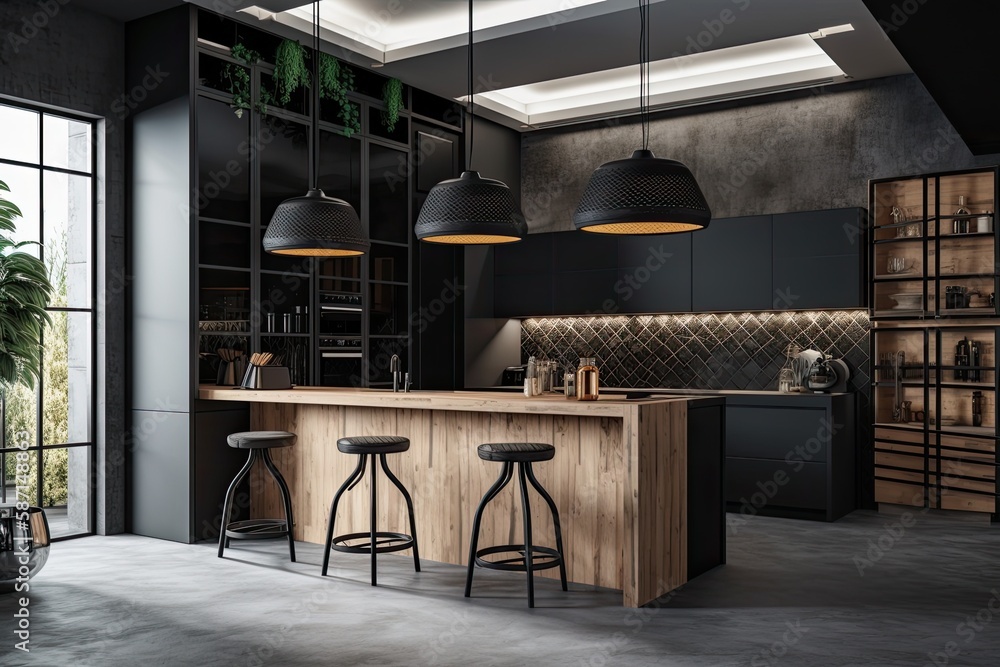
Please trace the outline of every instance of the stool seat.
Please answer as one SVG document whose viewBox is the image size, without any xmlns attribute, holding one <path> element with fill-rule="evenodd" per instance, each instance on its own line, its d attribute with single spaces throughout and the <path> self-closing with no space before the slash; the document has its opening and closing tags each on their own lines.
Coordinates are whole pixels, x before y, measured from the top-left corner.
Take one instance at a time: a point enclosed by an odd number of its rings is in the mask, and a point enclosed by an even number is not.
<svg viewBox="0 0 1000 667">
<path fill-rule="evenodd" d="M 295 444 L 297 437 L 294 433 L 282 431 L 251 431 L 228 434 L 227 441 L 230 447 L 242 449 L 256 449 L 279 448 L 291 446 Z"/>
<path fill-rule="evenodd" d="M 555 449 L 551 444 L 537 443 L 490 443 L 478 446 L 478 454 L 481 459 L 489 461 L 506 462 L 539 462 L 554 459 Z"/>
<path fill-rule="evenodd" d="M 405 452 L 409 449 L 410 443 L 409 439 L 401 436 L 352 436 L 339 439 L 337 443 L 338 450 L 343 453 L 364 455 L 369 454 L 385 454 Z"/>
</svg>

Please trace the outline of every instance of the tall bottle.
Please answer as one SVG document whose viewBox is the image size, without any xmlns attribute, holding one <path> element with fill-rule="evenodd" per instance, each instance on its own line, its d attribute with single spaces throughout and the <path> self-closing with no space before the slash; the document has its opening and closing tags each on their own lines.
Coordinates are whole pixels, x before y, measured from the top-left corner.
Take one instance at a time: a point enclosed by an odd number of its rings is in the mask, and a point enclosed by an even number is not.
<svg viewBox="0 0 1000 667">
<path fill-rule="evenodd" d="M 577 399 L 584 401 L 594 401 L 598 400 L 599 394 L 599 372 L 593 357 L 581 357 L 579 366 L 576 373 L 576 385 Z"/>
<path fill-rule="evenodd" d="M 957 219 L 953 221 L 953 233 L 968 233 L 970 218 L 965 218 L 961 220 Z M 965 196 L 961 195 L 959 198 L 959 207 L 956 211 L 956 215 L 960 215 L 967 216 L 972 212 L 968 209 Z"/>
<path fill-rule="evenodd" d="M 969 365 L 974 367 L 969 374 L 968 380 L 972 382 L 980 382 L 982 377 L 981 372 L 978 367 L 981 366 L 981 356 L 980 345 L 977 341 L 972 341 L 969 346 L 970 350 L 970 354 Z"/>
</svg>

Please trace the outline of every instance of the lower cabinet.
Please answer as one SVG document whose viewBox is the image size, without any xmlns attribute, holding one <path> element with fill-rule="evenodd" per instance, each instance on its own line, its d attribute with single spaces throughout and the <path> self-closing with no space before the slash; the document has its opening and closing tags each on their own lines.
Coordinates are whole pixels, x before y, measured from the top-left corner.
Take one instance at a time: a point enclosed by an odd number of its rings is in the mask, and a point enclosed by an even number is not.
<svg viewBox="0 0 1000 667">
<path fill-rule="evenodd" d="M 997 511 L 996 458 L 996 439 L 927 432 L 902 425 L 898 427 L 875 427 L 875 499 L 877 503 L 979 513 L 995 515 Z"/>
<path fill-rule="evenodd" d="M 746 515 L 768 515 L 834 521 L 856 509 L 855 463 L 856 459 L 855 400 L 854 394 L 756 395 L 728 394 L 726 413 L 726 471 L 725 494 L 728 511 Z"/>
<path fill-rule="evenodd" d="M 687 576 L 690 580 L 717 566 L 726 563 L 726 506 L 723 489 L 723 481 L 725 461 L 725 401 L 721 397 L 694 400 L 688 403 L 687 514 Z"/>
</svg>

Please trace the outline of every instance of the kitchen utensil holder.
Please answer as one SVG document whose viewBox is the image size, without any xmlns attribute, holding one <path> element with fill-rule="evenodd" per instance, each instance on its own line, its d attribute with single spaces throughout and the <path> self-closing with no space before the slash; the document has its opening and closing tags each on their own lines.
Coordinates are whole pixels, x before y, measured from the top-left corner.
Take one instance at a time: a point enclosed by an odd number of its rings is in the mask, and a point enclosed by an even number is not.
<svg viewBox="0 0 1000 667">
<path fill-rule="evenodd" d="M 242 383 L 242 387 L 246 389 L 274 390 L 281 389 L 288 389 L 292 388 L 289 369 L 285 366 L 261 366 L 251 365 L 246 374 Z"/>
</svg>

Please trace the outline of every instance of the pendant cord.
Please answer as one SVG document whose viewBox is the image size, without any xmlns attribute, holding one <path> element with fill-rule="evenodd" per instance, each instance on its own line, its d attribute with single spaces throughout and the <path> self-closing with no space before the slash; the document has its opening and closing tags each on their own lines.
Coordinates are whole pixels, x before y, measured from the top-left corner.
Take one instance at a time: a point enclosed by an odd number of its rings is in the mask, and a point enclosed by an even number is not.
<svg viewBox="0 0 1000 667">
<path fill-rule="evenodd" d="M 469 27 L 468 54 L 467 72 L 468 88 L 468 135 L 469 139 L 468 162 L 466 166 L 466 170 L 471 171 L 474 146 L 474 83 L 473 79 L 474 61 L 473 15 L 473 0 L 469 0 L 469 15 L 468 19 Z"/>
<path fill-rule="evenodd" d="M 640 26 L 639 53 L 640 87 L 640 106 L 639 111 L 642 130 L 642 150 L 648 150 L 649 138 L 649 63 L 650 54 L 649 39 L 649 0 L 639 0 Z"/>
<path fill-rule="evenodd" d="M 313 172 L 313 189 L 319 189 L 319 125 L 320 103 L 320 61 L 321 57 L 320 44 L 320 30 L 319 26 L 320 16 L 320 2 L 317 0 L 313 5 L 313 44 L 312 81 L 312 139 L 310 143 Z"/>
</svg>

